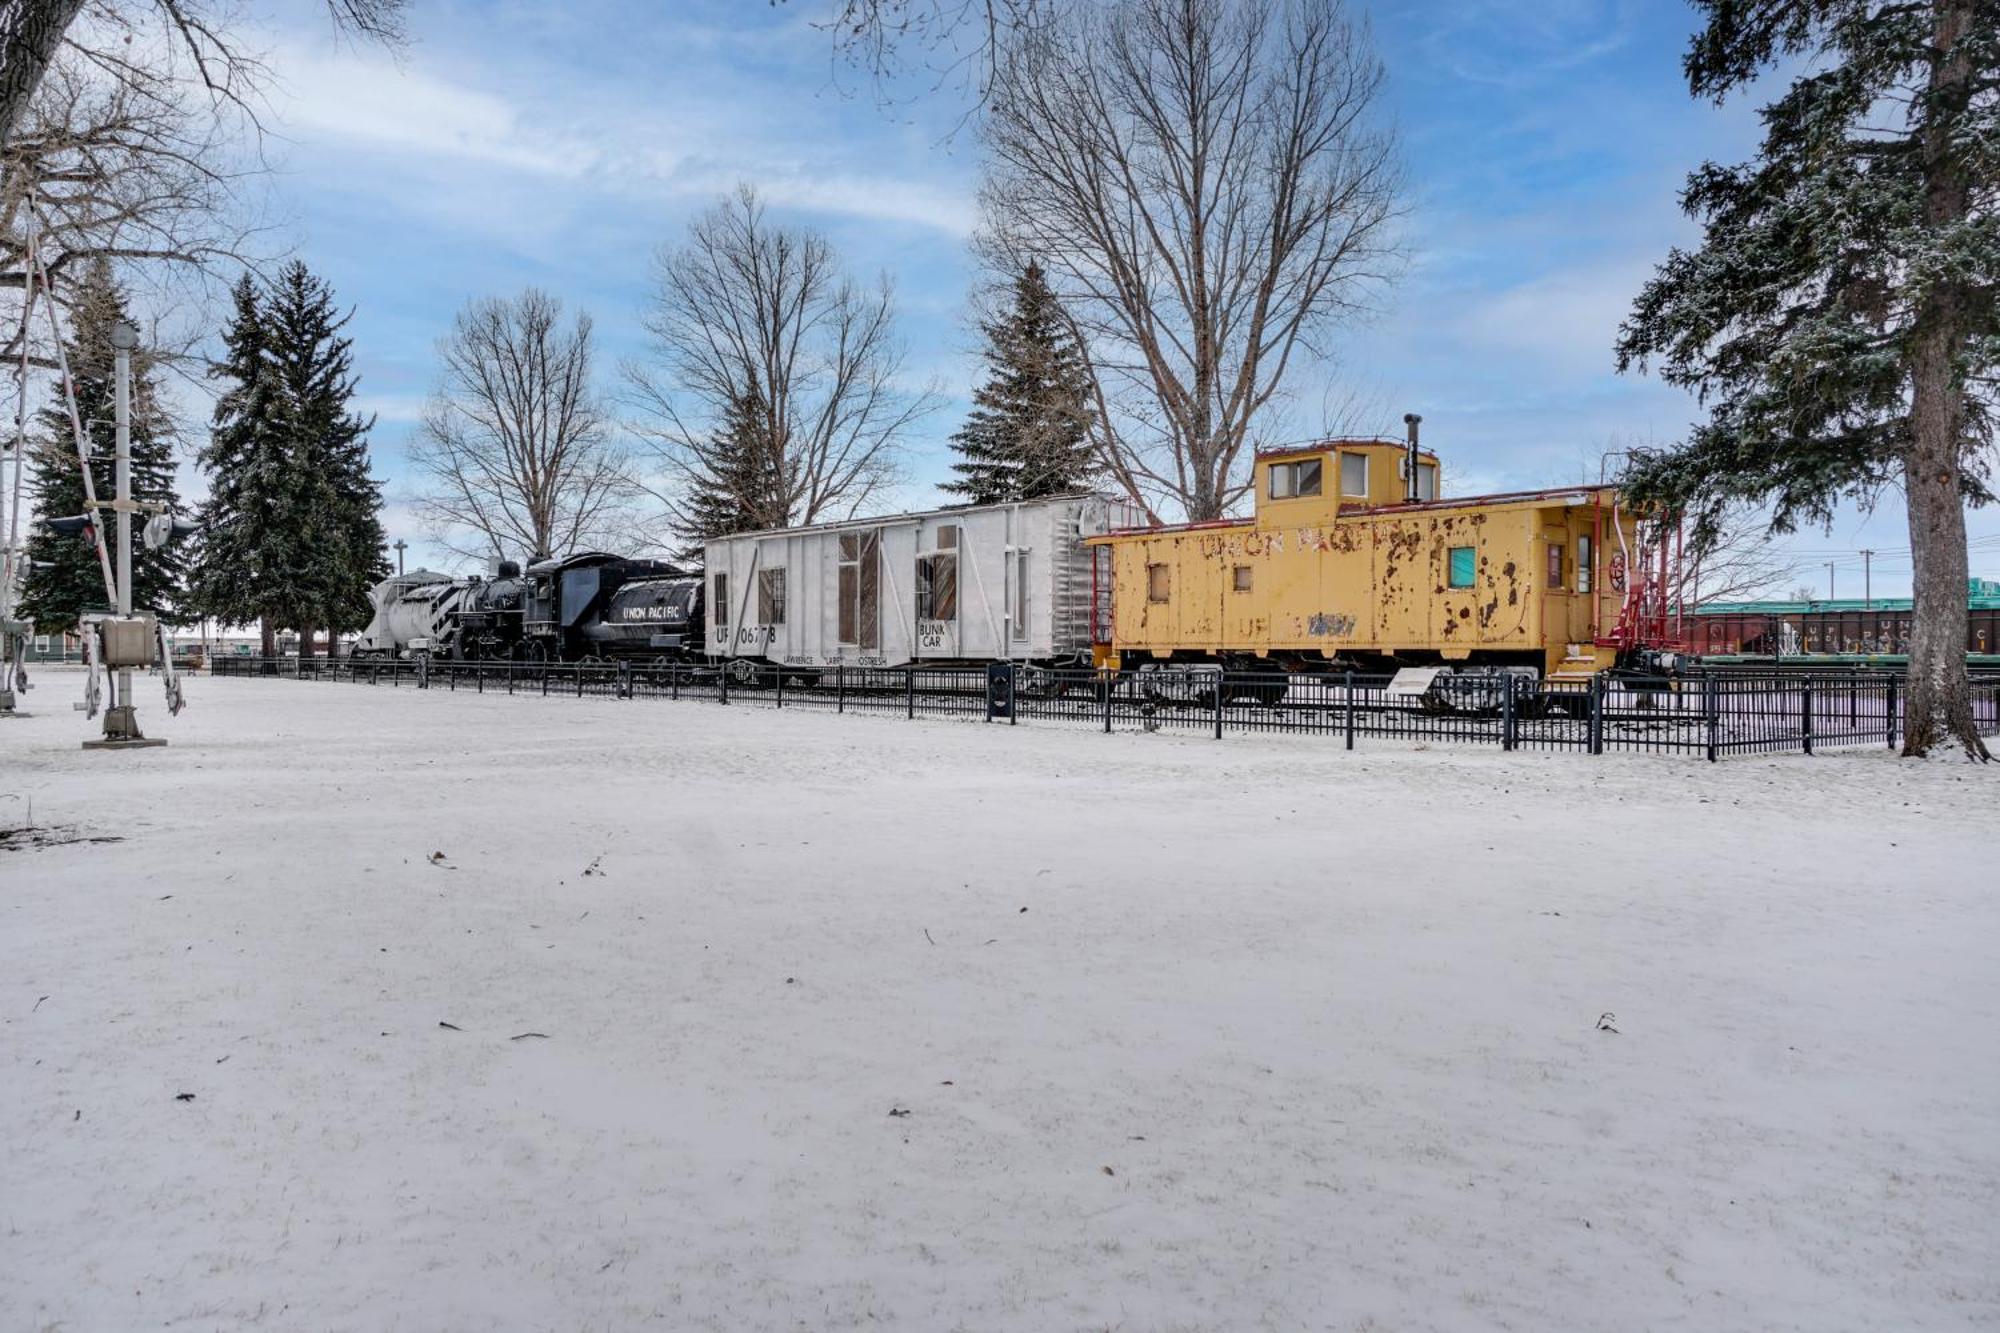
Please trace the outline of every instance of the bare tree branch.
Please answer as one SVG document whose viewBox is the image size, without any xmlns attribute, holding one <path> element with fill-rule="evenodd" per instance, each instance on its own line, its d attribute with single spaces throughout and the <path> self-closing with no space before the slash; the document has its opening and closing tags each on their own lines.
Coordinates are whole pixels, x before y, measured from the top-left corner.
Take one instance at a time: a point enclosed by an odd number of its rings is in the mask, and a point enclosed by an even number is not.
<svg viewBox="0 0 2000 1333">
<path fill-rule="evenodd" d="M 531 288 L 512 299 L 474 300 L 458 315 L 452 332 L 440 341 L 441 379 L 410 457 L 424 484 L 418 507 L 450 550 L 476 558 L 564 556 L 589 547 L 621 529 L 634 488 L 591 382 L 592 324 L 582 313 L 565 329 L 561 301 Z"/>
<path fill-rule="evenodd" d="M 754 398 L 766 418 L 756 435 L 768 442 L 776 466 L 760 470 L 771 492 L 746 507 L 778 524 L 853 515 L 893 476 L 901 438 L 937 404 L 935 392 L 904 388 L 900 376 L 904 353 L 893 332 L 893 290 L 886 278 L 866 289 L 843 276 L 831 244 L 816 232 L 772 224 L 755 189 L 745 186 L 693 222 L 686 243 L 660 253 L 655 294 L 643 320 L 654 344 L 654 363 L 626 367 L 628 397 L 666 477 L 658 494 L 678 527 L 690 524 L 689 497 L 722 481 L 711 442 L 733 406 Z"/>
<path fill-rule="evenodd" d="M 1338 0 L 1117 0 L 1104 7 L 1081 7 L 1011 35 L 996 67 L 988 109 L 983 247 L 998 268 L 1041 262 L 1091 355 L 1103 400 L 1100 446 L 1108 469 L 1149 509 L 1169 502 L 1197 520 L 1219 517 L 1244 492 L 1248 454 L 1297 354 L 1325 355 L 1324 334 L 1363 313 L 1401 264 L 1393 231 L 1402 183 L 1392 133 L 1373 124 L 1384 76 L 1365 29 L 1344 19 Z"/>
</svg>

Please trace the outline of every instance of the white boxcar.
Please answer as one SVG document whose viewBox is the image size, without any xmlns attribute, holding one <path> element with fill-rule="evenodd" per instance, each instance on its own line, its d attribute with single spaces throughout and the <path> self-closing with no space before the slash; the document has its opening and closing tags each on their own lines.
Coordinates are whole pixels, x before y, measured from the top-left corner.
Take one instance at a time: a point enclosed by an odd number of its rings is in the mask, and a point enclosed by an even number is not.
<svg viewBox="0 0 2000 1333">
<path fill-rule="evenodd" d="M 1088 660 L 1092 639 L 1092 552 L 1081 544 L 1084 537 L 1145 522 L 1142 510 L 1122 499 L 1085 494 L 987 506 L 972 506 L 733 535 L 706 543 L 708 647 L 712 656 L 758 659 L 798 666 L 896 666 L 911 662 Z"/>
</svg>

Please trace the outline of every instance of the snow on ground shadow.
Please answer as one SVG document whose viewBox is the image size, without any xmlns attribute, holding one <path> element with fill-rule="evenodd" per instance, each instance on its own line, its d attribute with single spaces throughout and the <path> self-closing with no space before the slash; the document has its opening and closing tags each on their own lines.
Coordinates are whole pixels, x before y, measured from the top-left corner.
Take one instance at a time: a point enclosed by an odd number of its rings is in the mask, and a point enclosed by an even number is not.
<svg viewBox="0 0 2000 1333">
<path fill-rule="evenodd" d="M 2000 982 L 1994 773 L 1865 753 L 1727 761 L 1366 747 L 1295 737 L 1180 738 L 638 702 L 455 695 L 276 681 L 199 680 L 181 718 L 141 711 L 169 748 L 115 756 L 77 749 L 91 728 L 45 676 L 30 718 L 1 728 L 0 828 L 36 823 L 0 854 L 0 1327 L 409 1329 L 1905 1329 L 1989 1326 L 2000 1314 Z"/>
</svg>

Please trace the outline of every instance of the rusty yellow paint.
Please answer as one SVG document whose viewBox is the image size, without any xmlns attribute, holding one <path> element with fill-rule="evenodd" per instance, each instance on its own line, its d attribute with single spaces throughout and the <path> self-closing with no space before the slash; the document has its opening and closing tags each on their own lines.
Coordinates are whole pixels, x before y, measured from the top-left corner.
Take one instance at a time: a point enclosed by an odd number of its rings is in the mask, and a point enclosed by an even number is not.
<svg viewBox="0 0 2000 1333">
<path fill-rule="evenodd" d="M 1548 672 L 1596 655 L 1593 643 L 1611 632 L 1619 612 L 1624 579 L 1612 577 L 1613 556 L 1638 550 L 1636 520 L 1622 510 L 1614 524 L 1614 496 L 1609 487 L 1403 505 L 1403 448 L 1392 443 L 1333 443 L 1258 458 L 1254 476 L 1257 509 L 1250 520 L 1116 533 L 1091 541 L 1112 551 L 1112 636 L 1099 658 L 1129 661 L 1226 653 L 1320 658 L 1366 654 L 1448 661 L 1471 659 L 1536 661 Z M 1319 462 L 1319 494 L 1292 495 L 1301 475 L 1296 464 Z M 1589 591 L 1578 588 L 1578 567 L 1587 569 Z M 1365 460 L 1343 465 L 1343 454 Z"/>
</svg>

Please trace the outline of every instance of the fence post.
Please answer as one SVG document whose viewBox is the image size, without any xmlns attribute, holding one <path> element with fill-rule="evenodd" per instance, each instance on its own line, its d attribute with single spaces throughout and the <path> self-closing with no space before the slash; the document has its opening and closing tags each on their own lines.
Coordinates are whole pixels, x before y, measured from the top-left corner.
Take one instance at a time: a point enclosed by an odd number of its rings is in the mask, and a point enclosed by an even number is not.
<svg viewBox="0 0 2000 1333">
<path fill-rule="evenodd" d="M 1893 750 L 1897 742 L 1898 702 L 1897 679 L 1893 674 L 1887 677 L 1886 714 L 1887 746 Z"/>
<path fill-rule="evenodd" d="M 1588 754 L 1600 756 L 1603 752 L 1603 730 L 1605 697 L 1606 693 L 1604 675 L 1600 672 L 1592 675 L 1590 681 L 1590 717 L 1588 729 Z"/>
<path fill-rule="evenodd" d="M 1100 677 L 1103 702 L 1103 729 L 1106 734 L 1110 734 L 1112 730 L 1113 695 L 1116 685 L 1117 672 L 1113 670 L 1102 673 Z"/>
<path fill-rule="evenodd" d="M 618 664 L 618 681 L 619 697 L 629 700 L 633 697 L 633 677 L 630 660 L 621 659 Z"/>
<path fill-rule="evenodd" d="M 1706 730 L 1706 758 L 1712 763 L 1718 760 L 1719 724 L 1719 704 L 1718 678 L 1711 672 L 1704 677 L 1703 689 Z"/>
<path fill-rule="evenodd" d="M 515 693 L 514 685 L 515 677 L 515 673 L 511 663 L 507 670 L 507 691 L 510 696 Z"/>
<path fill-rule="evenodd" d="M 676 662 L 670 664 L 668 669 L 670 680 L 671 698 L 677 702 L 680 697 L 681 677 L 680 664 Z"/>
<path fill-rule="evenodd" d="M 476 692 L 483 695 L 484 669 L 483 662 L 476 667 Z"/>
<path fill-rule="evenodd" d="M 717 682 L 718 686 L 718 703 L 726 706 L 729 702 L 729 675 L 730 659 L 724 658 L 718 670 Z"/>
<path fill-rule="evenodd" d="M 1812 678 L 1809 676 L 1801 681 L 1801 710 L 1802 732 L 1804 752 L 1810 756 L 1813 752 L 1813 735 Z"/>
<path fill-rule="evenodd" d="M 775 705 L 778 709 L 782 709 L 784 702 L 784 687 L 785 675 L 781 664 L 774 666 L 775 678 Z"/>
<path fill-rule="evenodd" d="M 550 664 L 544 662 L 541 672 L 541 693 L 543 697 L 547 697 L 549 690 Z"/>
<path fill-rule="evenodd" d="M 1515 677 L 1511 674 L 1504 674 L 1501 679 L 1503 684 L 1502 715 L 1502 738 L 1503 752 L 1510 752 L 1516 748 L 1517 736 L 1517 719 L 1515 699 Z"/>
<path fill-rule="evenodd" d="M 1356 707 L 1354 695 L 1354 674 L 1350 669 L 1345 676 L 1345 748 L 1350 751 L 1354 750 L 1355 740 L 1355 719 Z"/>
<path fill-rule="evenodd" d="M 845 702 L 845 690 L 844 663 L 836 665 L 837 713 L 844 714 Z"/>
<path fill-rule="evenodd" d="M 914 666 L 906 666 L 906 691 L 907 717 L 913 720 L 915 713 L 915 673 Z"/>
<path fill-rule="evenodd" d="M 1218 740 L 1223 738 L 1224 718 L 1224 703 L 1226 692 L 1226 681 L 1227 673 L 1225 669 L 1217 674 L 1214 701 L 1214 738 Z"/>
<path fill-rule="evenodd" d="M 417 689 L 429 689 L 429 676 L 430 658 L 429 653 L 425 653 L 418 658 Z"/>
</svg>

